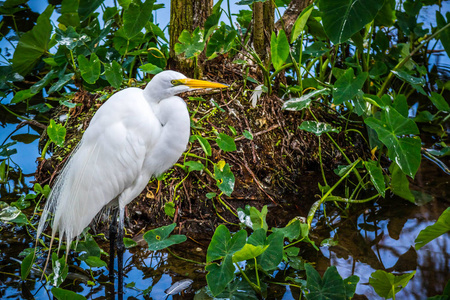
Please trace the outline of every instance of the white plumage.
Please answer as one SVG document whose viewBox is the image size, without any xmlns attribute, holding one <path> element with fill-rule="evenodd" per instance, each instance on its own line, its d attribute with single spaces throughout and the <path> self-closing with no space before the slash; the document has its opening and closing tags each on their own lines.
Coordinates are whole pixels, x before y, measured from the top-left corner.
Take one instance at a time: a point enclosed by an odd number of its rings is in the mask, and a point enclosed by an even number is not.
<svg viewBox="0 0 450 300">
<path fill-rule="evenodd" d="M 185 150 L 190 135 L 190 119 L 186 105 L 183 100 L 175 95 L 192 89 L 203 88 L 222 88 L 227 86 L 216 83 L 190 79 L 177 72 L 171 71 L 164 71 L 155 76 L 145 89 L 129 88 L 116 93 L 97 111 L 85 133 L 58 178 L 46 204 L 37 231 L 38 239 L 51 212 L 55 215 L 52 224 L 52 239 L 59 230 L 60 241 L 65 240 L 69 249 L 71 243 L 90 223 L 105 206 L 119 206 L 119 229 L 123 228 L 123 215 L 125 206 L 138 196 L 145 187 L 151 177 L 160 175 L 174 164 Z"/>
</svg>

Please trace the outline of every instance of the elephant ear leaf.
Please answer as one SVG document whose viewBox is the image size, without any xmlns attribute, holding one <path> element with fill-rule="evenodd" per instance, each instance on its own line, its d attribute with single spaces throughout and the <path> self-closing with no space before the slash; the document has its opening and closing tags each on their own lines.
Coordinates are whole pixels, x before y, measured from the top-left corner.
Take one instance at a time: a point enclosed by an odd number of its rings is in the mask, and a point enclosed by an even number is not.
<svg viewBox="0 0 450 300">
<path fill-rule="evenodd" d="M 28 74 L 39 61 L 39 60 L 49 49 L 49 43 L 52 31 L 52 26 L 50 22 L 50 18 L 54 9 L 52 5 L 49 5 L 42 14 L 38 17 L 36 25 L 29 31 L 23 34 L 19 40 L 12 59 L 13 70 L 22 75 Z"/>
</svg>

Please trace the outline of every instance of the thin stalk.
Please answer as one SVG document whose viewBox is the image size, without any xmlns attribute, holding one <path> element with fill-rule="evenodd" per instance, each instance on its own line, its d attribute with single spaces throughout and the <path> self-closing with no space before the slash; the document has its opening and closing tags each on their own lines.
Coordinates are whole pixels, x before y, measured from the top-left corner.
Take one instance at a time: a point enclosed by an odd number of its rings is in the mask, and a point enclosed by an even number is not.
<svg viewBox="0 0 450 300">
<path fill-rule="evenodd" d="M 431 40 L 437 36 L 442 32 L 447 29 L 450 28 L 450 22 L 444 26 L 426 39 L 414 49 L 397 64 L 388 75 L 382 86 L 377 94 L 378 97 L 380 97 L 384 94 L 393 78 L 394 74 L 392 71 L 396 71 L 402 67 L 412 58 L 414 54 L 418 51 Z"/>
<path fill-rule="evenodd" d="M 240 264 L 236 263 L 235 264 L 243 276 L 244 278 L 247 282 L 254 290 L 256 292 L 260 295 L 261 295 L 261 291 L 259 287 L 252 282 L 250 280 L 242 269 L 239 265 Z"/>
<path fill-rule="evenodd" d="M 319 143 L 319 159 L 321 171 L 325 185 L 328 186 L 328 185 L 325 174 L 323 167 L 321 151 L 321 138 L 320 136 L 318 137 Z"/>
<path fill-rule="evenodd" d="M 336 142 L 327 131 L 326 134 L 331 141 L 344 157 L 349 165 L 353 164 L 352 163 L 350 159 L 348 158 L 344 152 Z M 354 172 L 358 180 L 358 181 L 362 181 L 362 179 L 358 171 L 356 169 Z M 319 121 L 312 111 L 310 107 L 309 110 L 314 119 L 318 122 L 320 122 Z M 363 187 L 365 190 L 365 186 L 363 183 Z"/>
<path fill-rule="evenodd" d="M 176 258 L 177 258 L 184 261 L 196 264 L 202 265 L 206 265 L 206 263 L 201 262 L 185 258 L 179 256 L 174 253 L 169 249 L 171 248 L 166 248 L 167 251 Z"/>
</svg>

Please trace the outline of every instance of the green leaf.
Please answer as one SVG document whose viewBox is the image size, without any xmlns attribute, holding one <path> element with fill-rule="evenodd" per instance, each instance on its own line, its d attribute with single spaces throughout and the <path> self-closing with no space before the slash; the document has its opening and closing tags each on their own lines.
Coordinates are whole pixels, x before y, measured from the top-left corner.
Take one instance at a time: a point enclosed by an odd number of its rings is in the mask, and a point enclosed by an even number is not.
<svg viewBox="0 0 450 300">
<path fill-rule="evenodd" d="M 174 48 L 177 55 L 183 53 L 184 53 L 186 58 L 191 58 L 200 54 L 203 50 L 205 45 L 205 41 L 204 41 L 202 32 L 201 32 L 199 26 L 192 32 L 192 36 L 187 30 L 183 30 L 178 40 L 180 43 L 175 44 Z"/>
<path fill-rule="evenodd" d="M 431 241 L 444 234 L 450 232 L 450 207 L 448 207 L 441 215 L 438 219 L 435 224 L 431 225 L 420 231 L 418 236 L 415 241 L 415 249 L 417 250 L 419 249 Z"/>
<path fill-rule="evenodd" d="M 358 276 L 354 275 L 353 275 L 343 280 L 345 288 L 346 294 L 347 299 L 352 299 L 355 293 L 357 285 L 360 279 Z"/>
<path fill-rule="evenodd" d="M 123 241 L 125 248 L 131 248 L 137 246 L 137 244 L 134 240 L 130 238 L 125 237 L 124 236 Z"/>
<path fill-rule="evenodd" d="M 320 136 L 324 133 L 330 132 L 339 133 L 339 129 L 334 128 L 329 124 L 320 122 L 312 121 L 304 121 L 299 127 L 299 129 L 307 131 L 313 133 L 318 136 Z"/>
<path fill-rule="evenodd" d="M 146 0 L 142 4 L 140 0 L 132 1 L 124 12 L 123 17 L 123 24 L 125 32 L 129 40 L 138 34 L 144 27 L 149 20 L 153 10 L 153 5 L 156 0 Z"/>
<path fill-rule="evenodd" d="M 230 196 L 234 189 L 235 182 L 235 178 L 233 173 L 231 171 L 230 166 L 228 163 L 224 163 L 224 161 L 220 161 L 219 163 L 214 165 L 214 176 L 217 181 L 217 185 L 222 192 L 228 196 Z"/>
<path fill-rule="evenodd" d="M 56 34 L 55 33 L 56 38 L 55 39 L 59 44 L 59 45 L 67 47 L 67 49 L 72 50 L 73 50 L 77 47 L 82 46 L 87 43 L 91 40 L 91 38 L 85 34 L 78 34 L 72 26 L 69 26 L 65 31 L 61 30 L 63 29 L 55 28 Z"/>
<path fill-rule="evenodd" d="M 208 42 L 206 52 L 206 56 L 210 59 L 214 58 L 219 53 L 225 53 L 229 51 L 232 47 L 237 34 L 234 30 L 228 32 L 226 25 L 222 22 L 221 27 L 213 33 Z"/>
<path fill-rule="evenodd" d="M 48 94 L 51 94 L 58 91 L 66 85 L 72 78 L 75 74 L 73 73 L 68 73 L 61 77 L 60 78 L 57 82 L 52 85 L 48 92 Z"/>
<path fill-rule="evenodd" d="M 120 88 L 123 79 L 122 74 L 122 68 L 120 64 L 116 61 L 115 60 L 110 64 L 106 64 L 105 67 L 105 76 L 107 80 L 111 85 L 112 86 L 117 89 Z"/>
<path fill-rule="evenodd" d="M 79 68 L 80 68 L 82 78 L 88 83 L 90 84 L 94 84 L 97 80 L 99 78 L 101 69 L 101 65 L 100 61 L 95 53 L 92 53 L 88 62 L 87 58 L 83 55 L 81 53 L 78 57 Z"/>
<path fill-rule="evenodd" d="M 207 156 L 211 156 L 212 154 L 211 146 L 209 142 L 204 138 L 198 135 L 194 135 L 193 138 L 198 140 L 204 152 Z"/>
<path fill-rule="evenodd" d="M 266 217 L 268 212 L 267 205 L 264 205 L 260 212 L 257 208 L 253 207 L 250 208 L 250 217 L 252 224 L 252 228 L 254 231 L 260 228 L 264 229 L 267 233 L 268 227 L 266 220 Z"/>
<path fill-rule="evenodd" d="M 311 4 L 303 10 L 296 20 L 293 27 L 291 34 L 291 43 L 293 43 L 299 36 L 303 31 L 307 21 L 308 21 L 309 16 L 310 16 L 314 6 Z"/>
<path fill-rule="evenodd" d="M 21 264 L 21 278 L 22 280 L 26 280 L 31 270 L 34 263 L 35 258 L 35 254 L 34 251 L 32 252 L 30 252 L 24 259 Z"/>
<path fill-rule="evenodd" d="M 125 9 L 127 9 L 131 2 L 131 0 L 118 0 L 119 5 Z"/>
<path fill-rule="evenodd" d="M 79 257 L 81 260 L 85 260 L 89 257 L 94 257 L 92 256 L 99 257 L 100 259 L 101 254 L 101 250 L 99 246 L 95 240 L 91 235 L 88 235 L 85 241 L 80 242 L 77 244 L 76 251 L 79 252 L 85 252 Z"/>
<path fill-rule="evenodd" d="M 184 163 L 184 167 L 185 166 L 189 168 L 189 172 L 196 171 L 200 171 L 204 169 L 205 167 L 201 162 L 197 161 L 188 161 Z"/>
<path fill-rule="evenodd" d="M 218 137 L 216 140 L 217 143 L 220 148 L 221 149 L 226 152 L 236 151 L 236 145 L 234 139 L 228 135 L 224 133 L 219 133 Z"/>
<path fill-rule="evenodd" d="M 220 266 L 215 263 L 209 265 L 205 268 L 208 273 L 206 276 L 207 282 L 210 289 L 211 293 L 215 296 L 219 295 L 234 278 L 235 277 L 234 272 L 235 268 L 233 264 L 231 255 L 227 255 L 222 262 Z"/>
<path fill-rule="evenodd" d="M 143 238 L 148 244 L 150 251 L 156 251 L 161 250 L 173 245 L 181 243 L 187 240 L 186 235 L 173 235 L 169 236 L 171 232 L 175 229 L 176 225 L 174 222 L 173 224 L 166 226 L 160 227 L 149 231 L 144 234 Z"/>
<path fill-rule="evenodd" d="M 21 90 L 15 93 L 15 94 L 12 100 L 11 101 L 13 104 L 21 102 L 34 96 L 37 93 L 35 93 L 30 89 L 24 89 L 26 90 Z"/>
<path fill-rule="evenodd" d="M 321 0 L 319 3 L 319 8 L 322 13 L 322 21 L 325 32 L 334 44 L 339 44 L 346 41 L 367 24 L 373 20 L 383 5 L 384 1 L 374 0 Z"/>
<path fill-rule="evenodd" d="M 232 238 L 229 231 L 224 224 L 220 226 L 216 228 L 215 232 L 208 247 L 206 260 L 208 264 L 209 263 L 215 260 L 221 259 L 229 255 L 232 255 L 238 251 L 243 248 L 246 243 L 247 236 L 247 232 L 245 230 L 241 230 L 235 233 Z"/>
<path fill-rule="evenodd" d="M 363 120 L 366 124 L 377 132 L 378 137 L 389 150 L 389 158 L 394 161 L 399 165 L 403 172 L 413 178 L 419 167 L 421 159 L 421 140 L 417 137 L 402 137 L 400 136 L 415 134 L 420 134 L 416 123 L 412 120 L 404 117 L 395 110 L 395 109 L 388 107 L 381 114 L 380 119 L 372 117 Z"/>
<path fill-rule="evenodd" d="M 309 107 L 311 102 L 316 99 L 316 96 L 328 95 L 330 90 L 326 89 L 322 89 L 320 90 L 316 90 L 307 94 L 302 95 L 300 98 L 292 98 L 283 103 L 282 108 L 282 109 L 286 110 L 295 111 L 299 111 Z"/>
<path fill-rule="evenodd" d="M 55 70 L 51 70 L 39 81 L 37 83 L 30 87 L 30 91 L 35 94 L 41 91 L 44 87 L 48 85 L 50 81 L 57 77 Z"/>
<path fill-rule="evenodd" d="M 20 38 L 14 53 L 12 61 L 13 69 L 16 72 L 22 75 L 28 74 L 38 62 L 41 57 L 49 51 L 49 42 L 52 31 L 52 26 L 50 22 L 50 17 L 53 12 L 53 6 L 49 5 L 42 14 L 38 17 L 37 22 L 33 29 L 23 34 Z"/>
<path fill-rule="evenodd" d="M 63 125 L 58 123 L 58 125 L 52 118 L 47 128 L 47 133 L 51 141 L 57 145 L 59 147 L 63 147 L 64 145 L 65 137 L 66 133 L 66 129 Z"/>
<path fill-rule="evenodd" d="M 280 30 L 277 37 L 275 33 L 276 32 L 272 32 L 271 39 L 271 45 L 270 43 L 271 51 L 271 55 L 272 63 L 275 69 L 275 70 L 279 70 L 285 62 L 289 56 L 290 47 L 285 33 L 284 30 Z"/>
<path fill-rule="evenodd" d="M 246 204 L 245 209 L 239 208 L 237 209 L 238 217 L 240 221 L 240 223 L 245 225 L 255 231 L 259 228 L 264 228 L 259 222 L 260 219 L 259 216 L 261 214 L 256 208 L 252 207 L 249 207 L 251 206 Z M 265 228 L 264 231 L 267 231 L 268 226 L 265 222 L 265 217 L 267 213 L 267 207 L 265 210 L 266 214 L 263 217 L 263 223 L 264 225 L 265 223 Z M 252 208 L 256 211 L 253 214 L 253 221 L 251 215 L 251 210 Z M 256 224 L 254 226 L 254 222 L 255 220 Z"/>
<path fill-rule="evenodd" d="M 82 22 L 86 20 L 104 1 L 105 0 L 79 0 L 79 4 L 78 13 Z"/>
<path fill-rule="evenodd" d="M 429 96 L 429 98 L 437 109 L 441 111 L 443 111 L 450 112 L 450 107 L 448 103 L 445 100 L 443 96 L 435 92 L 431 92 L 431 96 Z"/>
<path fill-rule="evenodd" d="M 54 287 L 54 288 L 51 289 L 51 291 L 54 297 L 59 300 L 85 300 L 87 299 L 83 296 L 72 291 Z"/>
<path fill-rule="evenodd" d="M 56 287 L 57 287 L 63 283 L 66 278 L 68 274 L 68 269 L 69 269 L 64 257 L 58 259 L 56 252 L 52 253 L 52 273 L 49 277 L 47 282 Z"/>
<path fill-rule="evenodd" d="M 307 277 L 307 284 L 306 286 L 310 293 L 306 295 L 306 299 L 311 300 L 311 299 L 318 300 L 332 299 L 335 300 L 346 300 L 346 287 L 344 286 L 344 282 L 338 272 L 335 266 L 328 267 L 328 268 L 324 274 L 323 278 L 321 278 L 318 272 L 309 264 L 305 264 L 306 273 Z"/>
<path fill-rule="evenodd" d="M 213 192 L 208 193 L 206 195 L 207 199 L 211 199 L 215 197 L 216 197 L 217 194 Z"/>
<path fill-rule="evenodd" d="M 165 214 L 171 218 L 173 218 L 175 213 L 175 203 L 171 201 L 170 202 L 166 202 L 164 205 L 164 210 Z"/>
<path fill-rule="evenodd" d="M 253 135 L 250 131 L 246 130 L 243 131 L 243 135 L 246 139 L 250 140 L 253 140 Z"/>
<path fill-rule="evenodd" d="M 377 270 L 371 274 L 371 276 L 369 280 L 369 284 L 373 287 L 375 291 L 378 295 L 387 299 L 391 298 L 408 284 L 409 280 L 414 276 L 416 272 L 413 272 L 397 276 L 382 270 Z"/>
<path fill-rule="evenodd" d="M 426 82 L 425 78 L 421 77 L 415 77 L 411 75 L 404 71 L 400 70 L 396 71 L 392 70 L 391 72 L 397 77 L 402 80 L 408 83 L 414 88 L 422 94 L 426 96 L 427 95 L 422 86 L 425 86 Z"/>
<path fill-rule="evenodd" d="M 79 5 L 79 1 L 77 0 L 63 0 L 61 3 L 61 15 L 58 19 L 58 23 L 59 22 L 65 25 L 66 27 L 71 26 L 76 27 L 80 25 L 80 19 L 78 13 Z"/>
<path fill-rule="evenodd" d="M 391 174 L 391 189 L 394 194 L 403 198 L 413 203 L 415 203 L 415 198 L 413 194 L 411 192 L 409 188 L 409 182 L 406 176 L 395 162 L 393 162 L 390 167 L 389 169 Z"/>
<path fill-rule="evenodd" d="M 396 19 L 395 16 L 395 4 L 396 4 L 395 0 L 385 0 L 383 6 L 378 13 L 375 19 L 375 25 L 380 26 L 389 27 L 393 26 Z"/>
<path fill-rule="evenodd" d="M 301 233 L 300 221 L 296 219 L 292 220 L 294 221 L 288 222 L 290 223 L 283 228 L 272 228 L 273 233 L 274 232 L 280 232 L 283 234 L 284 238 L 288 238 L 290 242 L 297 240 Z"/>
<path fill-rule="evenodd" d="M 153 74 L 154 75 L 159 73 L 164 70 L 163 69 L 151 63 L 147 63 L 139 67 L 139 69 L 143 71 L 145 73 Z"/>
<path fill-rule="evenodd" d="M 205 35 L 205 39 L 208 39 L 214 30 L 217 26 L 221 16 L 222 12 L 221 5 L 223 1 L 224 0 L 218 0 L 214 5 L 212 9 L 211 13 L 207 19 L 204 24 Z"/>
<path fill-rule="evenodd" d="M 257 260 L 259 264 L 263 270 L 268 271 L 275 270 L 281 262 L 283 258 L 283 249 L 284 243 L 283 245 L 284 237 L 281 232 L 275 232 L 268 236 L 265 242 L 265 246 L 269 245 L 266 250 L 259 256 Z"/>
<path fill-rule="evenodd" d="M 450 56 L 450 28 L 447 28 L 447 29 L 440 33 L 439 38 L 444 48 L 447 53 L 447 56 Z M 446 15 L 447 19 L 447 22 L 442 15 L 439 10 L 436 10 L 436 18 L 438 30 L 444 27 L 449 21 L 450 23 L 450 14 L 448 11 Z"/>
<path fill-rule="evenodd" d="M 243 248 L 235 253 L 232 257 L 233 261 L 233 263 L 238 263 L 236 262 L 244 261 L 255 258 L 262 254 L 269 246 L 268 245 L 264 246 L 261 245 L 255 246 L 251 244 L 245 244 Z"/>
<path fill-rule="evenodd" d="M 354 72 L 352 68 L 350 68 L 345 71 L 345 73 L 335 82 L 333 90 L 333 101 L 335 105 L 340 105 L 345 101 L 353 99 L 359 92 L 362 92 L 362 88 L 368 76 L 367 72 L 360 73 L 355 79 Z"/>
<path fill-rule="evenodd" d="M 385 197 L 385 184 L 382 170 L 380 166 L 375 161 L 369 160 L 370 161 L 365 161 L 364 164 L 367 170 L 368 171 L 372 182 L 377 191 L 384 197 Z"/>
<path fill-rule="evenodd" d="M 87 265 L 92 268 L 93 267 L 99 268 L 101 267 L 105 267 L 108 265 L 104 261 L 99 258 L 101 257 L 93 256 L 89 256 L 84 260 Z"/>
</svg>

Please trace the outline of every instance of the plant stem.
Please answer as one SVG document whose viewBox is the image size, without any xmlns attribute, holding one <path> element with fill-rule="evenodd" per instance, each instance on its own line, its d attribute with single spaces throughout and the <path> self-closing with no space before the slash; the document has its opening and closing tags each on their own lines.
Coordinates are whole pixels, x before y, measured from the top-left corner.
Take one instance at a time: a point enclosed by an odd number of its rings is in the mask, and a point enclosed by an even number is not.
<svg viewBox="0 0 450 300">
<path fill-rule="evenodd" d="M 169 249 L 171 248 L 166 248 L 166 249 L 170 254 L 179 259 L 184 261 L 193 263 L 201 265 L 206 265 L 206 263 L 201 262 L 185 258 L 179 256 L 174 253 Z"/>
<path fill-rule="evenodd" d="M 431 40 L 448 28 L 450 28 L 450 22 L 444 26 L 426 39 L 414 49 L 395 66 L 388 75 L 382 86 L 377 94 L 377 96 L 381 98 L 381 97 L 385 92 L 386 91 L 388 86 L 392 80 L 394 75 L 393 71 L 396 71 L 402 67 L 411 59 L 413 55 Z"/>
</svg>

